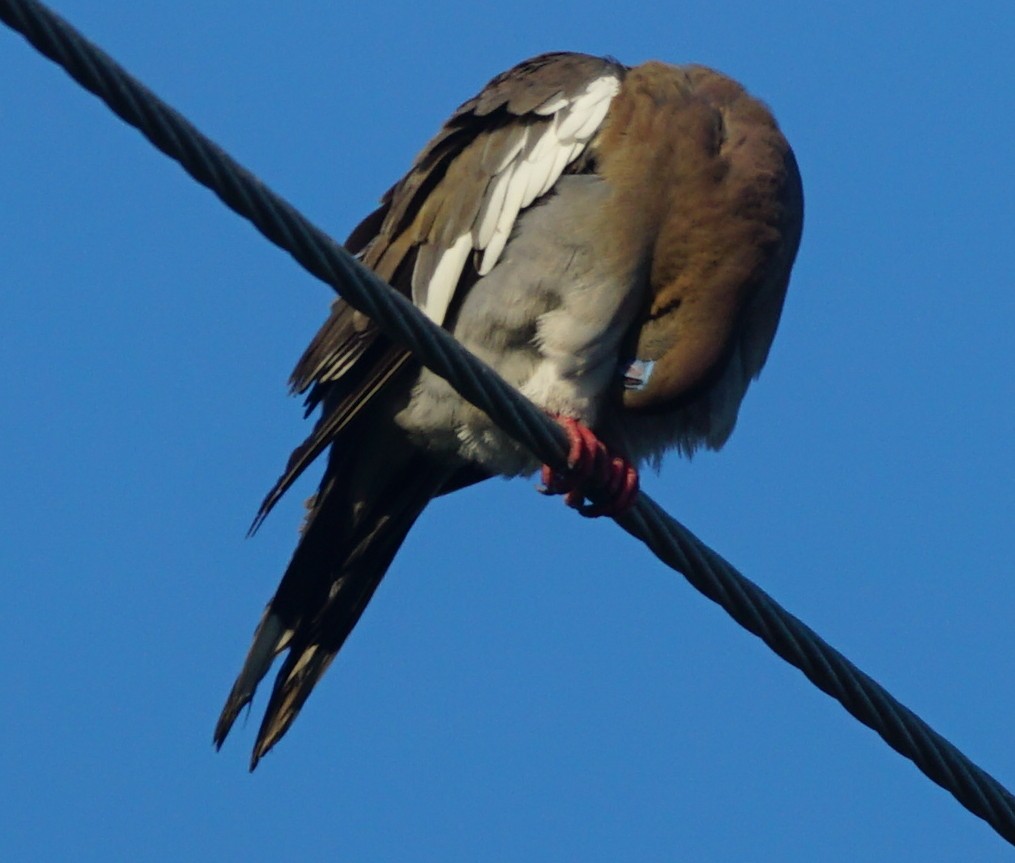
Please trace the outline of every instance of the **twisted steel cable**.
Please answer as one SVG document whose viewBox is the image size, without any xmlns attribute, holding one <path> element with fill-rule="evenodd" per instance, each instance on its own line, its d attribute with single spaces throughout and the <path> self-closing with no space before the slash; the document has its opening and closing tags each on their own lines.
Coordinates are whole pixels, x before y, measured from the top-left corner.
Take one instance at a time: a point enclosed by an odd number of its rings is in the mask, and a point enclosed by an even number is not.
<svg viewBox="0 0 1015 863">
<path fill-rule="evenodd" d="M 562 429 L 500 377 L 320 230 L 53 12 L 34 0 L 0 0 L 0 18 L 133 126 L 275 244 L 292 255 L 301 266 L 339 292 L 350 304 L 370 316 L 390 337 L 409 347 L 426 366 L 448 380 L 462 396 L 486 412 L 497 424 L 553 468 L 564 469 L 568 444 Z M 616 521 L 743 626 L 871 729 L 1015 846 L 1015 796 L 831 646 L 641 493 L 633 509 Z"/>
</svg>

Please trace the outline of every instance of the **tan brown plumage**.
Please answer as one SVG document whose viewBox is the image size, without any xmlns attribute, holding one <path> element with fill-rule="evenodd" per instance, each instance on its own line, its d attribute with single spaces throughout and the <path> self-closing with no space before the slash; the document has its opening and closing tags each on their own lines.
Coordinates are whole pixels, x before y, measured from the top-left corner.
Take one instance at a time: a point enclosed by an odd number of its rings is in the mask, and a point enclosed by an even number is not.
<svg viewBox="0 0 1015 863">
<path fill-rule="evenodd" d="M 629 70 L 611 60 L 575 54 L 545 54 L 500 75 L 458 109 L 346 243 L 349 249 L 544 409 L 588 425 L 610 448 L 636 463 L 671 449 L 720 448 L 732 430 L 743 395 L 764 364 L 777 324 L 801 231 L 802 192 L 793 154 L 768 110 L 730 79 L 704 67 L 676 67 L 653 62 Z M 307 394 L 308 413 L 320 405 L 321 417 L 261 506 L 255 527 L 306 467 L 327 449 L 327 465 L 290 564 L 255 633 L 254 642 L 214 732 L 219 746 L 277 655 L 286 652 L 254 748 L 251 767 L 285 732 L 357 621 L 411 526 L 430 499 L 495 474 L 516 475 L 537 468 L 534 459 L 340 299 L 292 373 L 292 389 Z"/>
</svg>

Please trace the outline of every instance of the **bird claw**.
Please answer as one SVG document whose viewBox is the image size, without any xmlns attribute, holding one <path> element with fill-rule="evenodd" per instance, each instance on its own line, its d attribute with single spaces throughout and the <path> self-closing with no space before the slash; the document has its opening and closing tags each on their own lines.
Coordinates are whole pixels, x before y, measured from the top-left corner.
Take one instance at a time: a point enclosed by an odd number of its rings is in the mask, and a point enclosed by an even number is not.
<svg viewBox="0 0 1015 863">
<path fill-rule="evenodd" d="M 566 505 L 575 509 L 584 517 L 619 516 L 627 512 L 635 501 L 639 488 L 639 478 L 636 468 L 624 457 L 612 454 L 592 430 L 572 417 L 556 416 L 557 422 L 564 428 L 569 440 L 566 472 L 555 471 L 546 464 L 541 469 L 542 486 L 538 489 L 542 494 L 553 495 L 562 494 Z M 593 489 L 602 492 L 605 499 L 602 503 L 586 502 L 587 492 Z"/>
</svg>

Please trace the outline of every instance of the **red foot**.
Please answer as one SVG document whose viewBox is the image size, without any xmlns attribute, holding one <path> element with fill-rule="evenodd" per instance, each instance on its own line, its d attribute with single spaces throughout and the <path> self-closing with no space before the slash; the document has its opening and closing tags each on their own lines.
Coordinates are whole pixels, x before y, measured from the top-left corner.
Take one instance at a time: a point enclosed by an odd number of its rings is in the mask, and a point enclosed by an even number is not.
<svg viewBox="0 0 1015 863">
<path fill-rule="evenodd" d="M 554 417 L 567 433 L 570 445 L 567 461 L 568 471 L 559 474 L 544 464 L 541 474 L 543 485 L 540 491 L 547 495 L 564 494 L 566 504 L 588 517 L 623 515 L 633 504 L 639 491 L 639 479 L 637 471 L 625 458 L 611 454 L 607 448 L 589 428 L 573 418 L 559 415 Z M 594 489 L 602 492 L 606 499 L 602 504 L 586 503 L 587 491 Z"/>
</svg>

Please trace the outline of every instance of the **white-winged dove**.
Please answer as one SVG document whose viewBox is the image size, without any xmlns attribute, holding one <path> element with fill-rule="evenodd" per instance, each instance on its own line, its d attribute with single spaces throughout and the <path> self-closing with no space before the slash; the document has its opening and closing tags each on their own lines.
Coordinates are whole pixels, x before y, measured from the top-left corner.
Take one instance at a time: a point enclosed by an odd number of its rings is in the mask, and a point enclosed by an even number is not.
<svg viewBox="0 0 1015 863">
<path fill-rule="evenodd" d="M 768 110 L 734 81 L 708 68 L 651 62 L 629 69 L 610 59 L 555 52 L 531 59 L 500 75 L 458 109 L 346 243 L 348 249 L 569 430 L 582 476 L 543 474 L 551 491 L 567 491 L 570 504 L 581 504 L 589 459 L 606 454 L 607 470 L 597 472 L 623 510 L 634 496 L 633 465 L 658 458 L 666 449 L 720 448 L 731 433 L 748 384 L 761 370 L 774 337 L 802 228 L 802 188 L 793 153 Z M 291 561 L 255 632 L 252 646 L 215 729 L 215 744 L 220 745 L 277 654 L 287 651 L 255 743 L 251 766 L 282 736 L 355 625 L 416 518 L 432 498 L 492 476 L 531 473 L 535 459 L 341 299 L 295 368 L 291 385 L 323 414 L 261 506 L 255 526 L 312 460 L 328 449 L 327 466 Z"/>
</svg>

